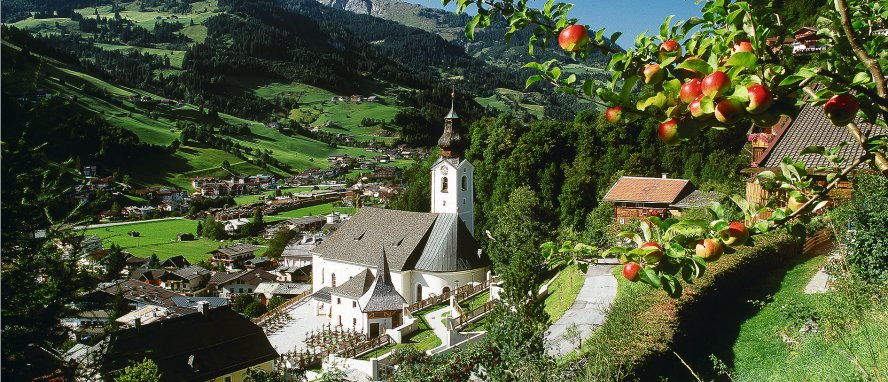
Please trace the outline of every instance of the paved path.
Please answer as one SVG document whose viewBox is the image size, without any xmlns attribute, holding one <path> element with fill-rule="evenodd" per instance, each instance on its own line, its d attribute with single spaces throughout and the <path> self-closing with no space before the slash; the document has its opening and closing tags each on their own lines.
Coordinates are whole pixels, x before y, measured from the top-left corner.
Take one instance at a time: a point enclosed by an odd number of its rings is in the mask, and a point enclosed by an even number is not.
<svg viewBox="0 0 888 382">
<path fill-rule="evenodd" d="M 827 266 L 824 266 L 813 276 L 805 288 L 804 293 L 809 294 L 825 292 L 831 288 L 829 284 L 832 278 L 825 270 Z M 833 242 L 830 241 L 814 249 L 813 251 L 818 251 L 818 253 L 830 253 L 827 262 L 839 258 L 841 253 Z"/>
<path fill-rule="evenodd" d="M 78 226 L 74 227 L 74 230 L 78 230 L 98 228 L 116 226 L 134 224 L 156 222 L 160 221 L 173 220 L 177 220 L 184 219 L 184 217 L 171 217 L 167 218 L 149 219 L 145 220 L 131 221 L 97 224 L 93 224 L 82 226 Z"/>
<path fill-rule="evenodd" d="M 449 305 L 445 307 L 427 314 L 424 316 L 427 321 L 434 332 L 441 340 L 442 344 L 446 344 L 449 340 L 448 338 L 450 334 L 442 320 L 445 317 L 443 313 L 451 311 Z"/>
<path fill-rule="evenodd" d="M 573 304 L 549 329 L 546 334 L 546 346 L 549 353 L 556 356 L 563 356 L 576 348 L 577 344 L 575 340 L 571 341 L 566 334 L 570 326 L 575 325 L 580 334 L 580 338 L 584 340 L 588 339 L 594 329 L 602 324 L 606 316 L 606 312 L 616 296 L 617 288 L 617 281 L 611 273 L 614 266 L 610 265 L 590 265 L 585 277 L 584 283 Z"/>
</svg>

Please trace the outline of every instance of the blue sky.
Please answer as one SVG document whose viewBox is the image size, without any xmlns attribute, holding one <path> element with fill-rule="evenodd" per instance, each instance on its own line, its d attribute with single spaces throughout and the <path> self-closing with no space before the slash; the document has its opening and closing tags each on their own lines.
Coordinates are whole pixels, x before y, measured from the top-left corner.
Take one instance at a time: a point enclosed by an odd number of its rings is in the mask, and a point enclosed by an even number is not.
<svg viewBox="0 0 888 382">
<path fill-rule="evenodd" d="M 694 0 L 573 0 L 575 5 L 570 13 L 571 17 L 579 18 L 580 23 L 588 25 L 594 29 L 606 28 L 606 37 L 617 31 L 624 32 L 617 42 L 622 46 L 629 46 L 637 35 L 646 31 L 650 34 L 657 34 L 660 26 L 667 16 L 675 15 L 674 20 L 684 20 L 700 14 L 701 5 L 696 5 Z M 442 8 L 440 0 L 405 0 L 428 7 Z M 541 0 L 530 1 L 540 6 L 545 2 Z M 447 9 L 456 10 L 452 4 Z"/>
</svg>

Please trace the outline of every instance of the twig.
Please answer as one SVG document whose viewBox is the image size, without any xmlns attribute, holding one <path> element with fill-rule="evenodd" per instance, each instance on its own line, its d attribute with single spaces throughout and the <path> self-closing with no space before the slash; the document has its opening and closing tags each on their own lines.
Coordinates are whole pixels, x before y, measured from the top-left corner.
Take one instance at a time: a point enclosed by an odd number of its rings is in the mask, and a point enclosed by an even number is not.
<svg viewBox="0 0 888 382">
<path fill-rule="evenodd" d="M 845 127 L 849 132 L 858 144 L 866 150 L 867 139 L 860 130 L 856 123 L 852 122 L 846 125 Z M 885 176 L 888 176 L 888 160 L 879 152 L 872 153 L 875 167 Z M 802 88 L 804 92 L 813 98 L 816 98 L 816 93 L 810 87 L 806 86 Z"/>
<path fill-rule="evenodd" d="M 818 202 L 828 194 L 831 190 L 837 186 L 840 181 L 846 178 L 848 174 L 867 159 L 868 159 L 871 154 L 867 153 L 858 158 L 847 167 L 843 169 L 843 171 L 839 173 L 833 181 L 828 184 L 816 195 L 810 199 L 780 222 L 778 226 L 790 221 L 801 214 L 804 211 L 811 205 L 816 202 Z"/>
<path fill-rule="evenodd" d="M 888 84 L 880 66 L 877 61 L 870 56 L 863 47 L 852 28 L 848 5 L 846 0 L 835 0 L 835 7 L 840 16 L 841 24 L 847 39 L 854 53 L 868 69 L 875 83 L 879 95 L 884 98 L 888 99 Z M 888 112 L 888 107 L 882 106 L 882 110 Z"/>
<path fill-rule="evenodd" d="M 672 352 L 680 361 L 690 372 L 693 376 L 698 382 L 703 382 L 703 381 L 694 371 L 679 355 L 677 352 L 673 351 Z"/>
</svg>

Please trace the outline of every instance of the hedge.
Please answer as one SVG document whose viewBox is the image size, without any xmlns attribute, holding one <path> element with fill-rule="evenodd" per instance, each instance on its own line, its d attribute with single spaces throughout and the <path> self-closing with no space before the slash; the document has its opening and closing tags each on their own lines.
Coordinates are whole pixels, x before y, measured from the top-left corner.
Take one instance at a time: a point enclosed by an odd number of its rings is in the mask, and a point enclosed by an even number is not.
<svg viewBox="0 0 888 382">
<path fill-rule="evenodd" d="M 707 264 L 706 274 L 692 284 L 685 284 L 682 296 L 677 299 L 670 298 L 662 291 L 640 283 L 629 282 L 622 277 L 620 267 L 614 270 L 618 283 L 618 293 L 605 321 L 582 346 L 580 351 L 562 360 L 562 365 L 577 378 L 581 375 L 590 380 L 655 380 L 664 375 L 671 380 L 692 380 L 692 376 L 673 353 L 674 350 L 699 373 L 711 372 L 713 363 L 709 359 L 709 354 L 716 354 L 720 359 L 727 358 L 740 323 L 754 313 L 754 307 L 748 300 L 765 296 L 751 296 L 745 283 L 761 280 L 761 275 L 776 269 L 784 270 L 781 264 L 791 257 L 801 254 L 801 241 L 784 233 L 771 233 L 755 237 L 755 246 L 742 246 L 735 253 L 723 255 L 719 260 Z M 755 290 L 770 290 L 756 285 Z"/>
</svg>

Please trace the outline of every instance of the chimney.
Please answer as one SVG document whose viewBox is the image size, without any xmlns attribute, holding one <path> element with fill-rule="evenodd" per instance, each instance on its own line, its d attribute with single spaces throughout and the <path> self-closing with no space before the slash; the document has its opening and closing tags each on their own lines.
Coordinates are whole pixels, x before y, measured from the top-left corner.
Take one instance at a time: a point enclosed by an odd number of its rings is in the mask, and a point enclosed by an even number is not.
<svg viewBox="0 0 888 382">
<path fill-rule="evenodd" d="M 668 173 L 661 173 L 661 178 L 663 179 L 667 179 L 669 178 Z"/>
<path fill-rule="evenodd" d="M 141 325 L 141 317 L 135 317 L 133 321 L 133 325 L 137 332 L 140 329 Z"/>
<path fill-rule="evenodd" d="M 198 301 L 196 307 L 197 305 L 197 311 L 204 316 L 207 316 L 209 311 L 209 303 L 206 301 Z"/>
</svg>

